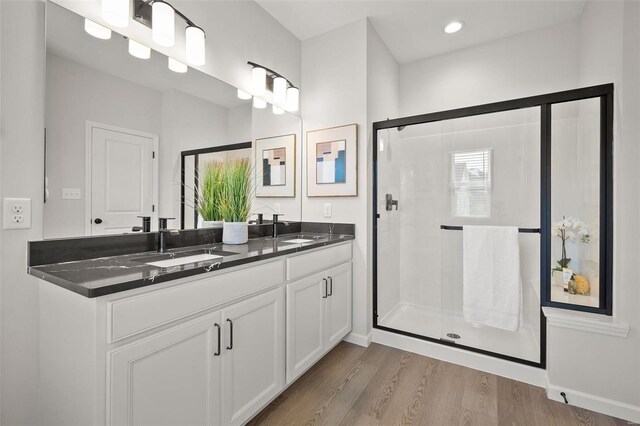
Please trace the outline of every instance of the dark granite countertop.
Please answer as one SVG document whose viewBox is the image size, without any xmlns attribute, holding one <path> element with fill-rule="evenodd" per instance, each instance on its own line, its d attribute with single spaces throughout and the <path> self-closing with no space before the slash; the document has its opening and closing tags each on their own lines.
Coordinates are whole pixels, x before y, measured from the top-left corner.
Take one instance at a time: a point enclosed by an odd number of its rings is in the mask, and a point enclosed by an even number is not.
<svg viewBox="0 0 640 426">
<path fill-rule="evenodd" d="M 248 244 L 236 245 L 217 243 L 183 247 L 167 251 L 166 256 L 153 252 L 143 252 L 57 263 L 28 266 L 28 274 L 60 286 L 86 297 L 92 298 L 201 274 L 209 273 L 228 268 L 339 243 L 354 239 L 354 235 L 342 234 L 298 233 L 281 235 L 277 238 L 263 237 L 249 239 Z M 160 256 L 164 258 L 179 257 L 189 252 L 206 253 L 210 251 L 214 254 L 219 250 L 233 253 L 217 259 L 164 268 L 145 264 L 153 257 Z M 314 242 L 300 243 L 285 243 L 284 241 L 303 237 Z"/>
</svg>

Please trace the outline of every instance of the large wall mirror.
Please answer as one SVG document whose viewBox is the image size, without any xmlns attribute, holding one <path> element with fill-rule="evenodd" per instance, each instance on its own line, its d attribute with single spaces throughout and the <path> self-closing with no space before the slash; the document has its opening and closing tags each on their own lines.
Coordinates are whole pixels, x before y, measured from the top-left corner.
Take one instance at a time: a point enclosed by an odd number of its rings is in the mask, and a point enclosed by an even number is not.
<svg viewBox="0 0 640 426">
<path fill-rule="evenodd" d="M 142 59 L 129 54 L 129 40 L 114 31 L 109 39 L 99 39 L 85 32 L 85 18 L 48 1 L 46 24 L 47 41 L 46 80 L 46 199 L 44 215 L 44 237 L 49 238 L 126 233 L 142 223 L 138 216 L 150 216 L 153 230 L 159 217 L 172 217 L 170 228 L 193 228 L 198 225 L 191 209 L 188 220 L 182 220 L 183 184 L 181 177 L 182 152 L 215 149 L 223 157 L 241 152 L 223 147 L 244 144 L 243 155 L 251 159 L 252 167 L 266 155 L 275 172 L 281 169 L 277 150 L 256 148 L 262 141 L 289 135 L 295 141 L 287 156 L 287 181 L 292 190 L 274 197 L 256 196 L 251 207 L 255 214 L 280 212 L 290 221 L 300 220 L 301 210 L 300 172 L 301 118 L 289 113 L 275 115 L 269 109 L 253 109 L 251 101 L 238 99 L 235 87 L 189 67 L 184 74 L 168 69 L 168 57 L 152 50 L 148 59 Z M 256 184 L 265 178 L 254 173 Z M 284 178 L 277 178 L 274 184 L 285 182 Z M 193 168 L 186 173 L 193 175 Z"/>
</svg>

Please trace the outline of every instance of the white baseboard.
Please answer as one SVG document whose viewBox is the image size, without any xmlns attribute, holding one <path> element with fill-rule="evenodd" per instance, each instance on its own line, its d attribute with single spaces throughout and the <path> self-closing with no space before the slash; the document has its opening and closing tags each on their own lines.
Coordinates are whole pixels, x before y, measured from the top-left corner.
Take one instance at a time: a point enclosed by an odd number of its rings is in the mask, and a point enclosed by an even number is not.
<svg viewBox="0 0 640 426">
<path fill-rule="evenodd" d="M 604 414 L 626 420 L 633 423 L 640 423 L 640 407 L 582 392 L 554 385 L 547 382 L 547 396 L 549 399 L 564 403 L 564 400 L 560 393 L 565 392 L 569 404 L 575 406 L 598 412 Z"/>
<path fill-rule="evenodd" d="M 420 354 L 448 362 L 483 371 L 544 388 L 546 384 L 546 370 L 532 367 L 461 349 L 397 334 L 377 329 L 373 329 L 373 342 Z"/>
<path fill-rule="evenodd" d="M 365 335 L 352 332 L 346 336 L 343 340 L 350 343 L 365 347 L 367 347 L 371 344 L 372 340 L 372 334 Z"/>
</svg>

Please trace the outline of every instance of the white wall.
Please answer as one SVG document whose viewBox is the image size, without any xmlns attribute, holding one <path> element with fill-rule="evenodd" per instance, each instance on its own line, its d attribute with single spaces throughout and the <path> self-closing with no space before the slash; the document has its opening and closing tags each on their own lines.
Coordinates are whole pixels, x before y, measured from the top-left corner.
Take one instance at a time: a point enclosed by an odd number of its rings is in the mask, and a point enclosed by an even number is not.
<svg viewBox="0 0 640 426">
<path fill-rule="evenodd" d="M 0 241 L 2 248 L 0 255 L 0 375 L 0 423 L 4 425 L 37 424 L 37 407 L 38 294 L 37 279 L 26 275 L 26 241 L 42 238 L 43 198 L 43 153 L 45 56 L 44 21 L 44 7 L 42 2 L 2 1 L 0 5 L 1 20 L 0 25 L 0 111 L 0 197 L 26 197 L 32 199 L 32 227 L 28 230 L 0 230 Z"/>
<path fill-rule="evenodd" d="M 367 209 L 369 186 L 368 173 L 367 112 L 367 85 L 365 76 L 367 75 L 367 21 L 362 19 L 319 36 L 305 40 L 302 45 L 302 69 L 301 106 L 304 119 L 304 134 L 309 131 L 354 123 L 358 124 L 358 197 L 338 198 L 307 198 L 306 193 L 306 164 L 303 165 L 303 182 L 302 217 L 304 221 L 343 222 L 356 224 L 356 239 L 353 246 L 353 334 L 358 340 L 366 339 L 370 331 L 370 319 L 369 308 L 371 296 L 368 276 L 369 270 L 367 259 L 369 232 Z M 332 219 L 323 218 L 323 203 L 332 203 Z"/>
<path fill-rule="evenodd" d="M 548 372 L 550 384 L 555 387 L 552 396 L 557 398 L 556 392 L 564 390 L 581 404 L 591 406 L 602 404 L 620 414 L 626 413 L 629 419 L 640 422 L 640 316 L 639 312 L 640 296 L 637 273 L 639 228 L 637 221 L 639 205 L 638 184 L 640 176 L 637 167 L 640 156 L 637 137 L 640 132 L 640 5 L 636 2 L 588 2 L 583 12 L 580 31 L 580 85 L 588 85 L 615 82 L 614 127 L 614 316 L 613 321 L 628 324 L 631 330 L 626 338 L 596 334 L 557 327 L 549 327 L 548 340 Z"/>
<path fill-rule="evenodd" d="M 528 96 L 575 88 L 578 74 L 578 21 L 560 25 L 514 36 L 402 65 L 400 69 L 400 116 L 414 115 Z"/>
<path fill-rule="evenodd" d="M 101 72 L 58 56 L 47 54 L 46 107 L 47 149 L 47 172 L 50 194 L 44 209 L 44 238 L 54 238 L 80 236 L 85 235 L 85 199 L 87 194 L 85 186 L 86 122 L 90 121 L 160 135 L 161 131 L 161 96 L 159 92 Z M 81 188 L 81 200 L 62 200 L 62 188 Z"/>
</svg>

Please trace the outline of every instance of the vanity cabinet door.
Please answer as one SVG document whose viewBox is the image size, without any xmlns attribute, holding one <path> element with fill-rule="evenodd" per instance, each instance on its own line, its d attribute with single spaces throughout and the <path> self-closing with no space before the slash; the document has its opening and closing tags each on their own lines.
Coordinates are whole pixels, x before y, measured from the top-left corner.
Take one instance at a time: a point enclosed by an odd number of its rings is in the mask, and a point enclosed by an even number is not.
<svg viewBox="0 0 640 426">
<path fill-rule="evenodd" d="M 327 271 L 326 275 L 329 287 L 329 295 L 326 300 L 327 346 L 332 347 L 340 341 L 351 331 L 352 323 L 352 272 L 351 263 L 349 262 L 331 269 Z"/>
<path fill-rule="evenodd" d="M 219 425 L 220 408 L 219 404 L 220 398 L 219 390 L 221 357 L 218 351 L 218 339 L 220 335 L 220 313 L 216 312 L 107 353 L 108 366 L 107 425 Z"/>
<path fill-rule="evenodd" d="M 279 288 L 234 305 L 222 311 L 223 330 L 223 353 L 221 366 L 222 382 L 222 425 L 240 425 L 246 422 L 283 389 L 285 376 L 284 339 L 284 288 Z"/>
<path fill-rule="evenodd" d="M 325 338 L 325 299 L 328 297 L 325 292 L 325 281 L 323 281 L 324 274 L 317 274 L 286 285 L 287 305 L 287 320 L 286 324 L 287 342 L 287 383 L 290 383 L 318 360 L 324 354 L 326 345 Z"/>
</svg>

